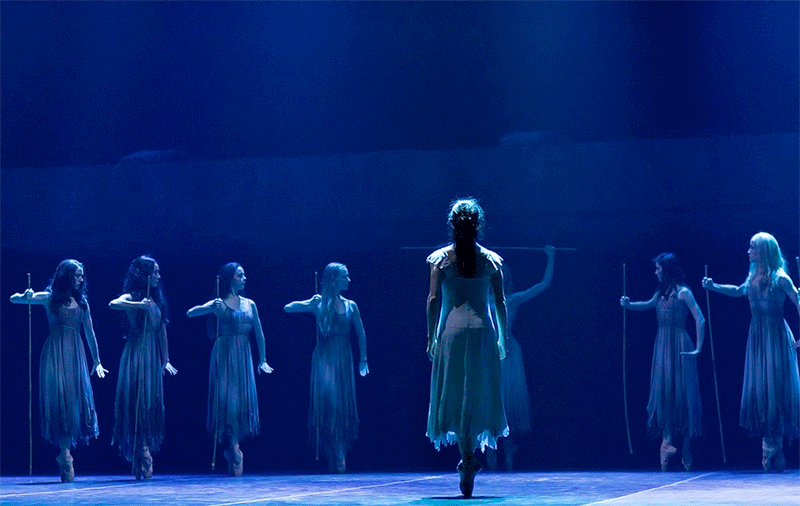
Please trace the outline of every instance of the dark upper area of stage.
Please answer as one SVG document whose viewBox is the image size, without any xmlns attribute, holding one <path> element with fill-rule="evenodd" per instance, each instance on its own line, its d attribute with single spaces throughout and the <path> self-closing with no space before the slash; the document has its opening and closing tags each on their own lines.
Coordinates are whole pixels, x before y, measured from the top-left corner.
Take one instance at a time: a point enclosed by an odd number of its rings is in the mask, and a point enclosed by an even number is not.
<svg viewBox="0 0 800 506">
<path fill-rule="evenodd" d="M 384 150 L 467 148 L 509 142 L 607 141 L 615 139 L 790 132 L 798 130 L 798 2 L 573 2 L 3 2 L 0 16 L 2 95 L 2 167 L 110 164 L 140 150 L 181 153 L 203 159 L 317 155 Z"/>
</svg>

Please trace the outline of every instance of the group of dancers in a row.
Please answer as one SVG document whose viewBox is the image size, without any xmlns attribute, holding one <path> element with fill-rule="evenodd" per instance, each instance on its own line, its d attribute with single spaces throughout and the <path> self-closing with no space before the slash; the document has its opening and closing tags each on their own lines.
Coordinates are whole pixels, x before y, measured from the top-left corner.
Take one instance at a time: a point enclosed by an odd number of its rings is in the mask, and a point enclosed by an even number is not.
<svg viewBox="0 0 800 506">
<path fill-rule="evenodd" d="M 427 306 L 428 352 L 432 365 L 427 435 L 436 447 L 456 443 L 462 455 L 458 467 L 462 495 L 471 497 L 476 474 L 482 469 L 474 450 L 489 448 L 488 464 L 495 468 L 498 439 L 531 431 L 530 404 L 520 348 L 509 329 L 519 307 L 546 289 L 552 280 L 555 248 L 545 247 L 548 261 L 542 281 L 522 292 L 510 292 L 508 271 L 499 255 L 477 243 L 485 213 L 474 199 L 460 199 L 451 206 L 448 217 L 453 242 L 429 255 L 430 289 Z M 762 463 L 765 471 L 784 469 L 783 439 L 799 437 L 800 386 L 794 337 L 782 316 L 786 297 L 800 310 L 800 302 L 775 238 L 760 232 L 750 240 L 750 274 L 741 286 L 719 285 L 704 277 L 703 288 L 732 296 L 749 296 L 752 314 L 745 365 L 740 424 L 763 439 Z M 92 373 L 101 378 L 108 372 L 101 364 L 86 295 L 84 266 L 72 259 L 60 263 L 48 288 L 42 292 L 27 291 L 11 296 L 12 303 L 46 305 L 50 332 L 41 353 L 39 403 L 42 436 L 62 449 L 57 459 L 63 482 L 75 478 L 70 448 L 99 434 L 85 352 L 80 337 L 82 327 L 93 359 Z M 170 363 L 167 342 L 168 313 L 157 262 L 150 256 L 140 256 L 130 264 L 121 296 L 110 302 L 109 308 L 126 312 L 127 334 L 119 369 L 112 442 L 131 463 L 137 480 L 152 477 L 152 455 L 164 438 L 163 373 L 178 373 Z M 648 302 L 632 302 L 623 295 L 621 306 L 635 310 L 657 309 L 659 328 L 654 346 L 647 428 L 653 436 L 662 437 L 661 468 L 666 471 L 677 438 L 682 439 L 682 465 L 691 470 L 690 438 L 701 431 L 701 407 L 696 359 L 703 346 L 705 321 L 674 255 L 665 252 L 654 259 L 659 286 Z M 312 358 L 309 415 L 310 440 L 327 456 L 330 472 L 346 471 L 345 455 L 358 435 L 353 355 L 349 336 L 355 331 L 359 346 L 358 372 L 364 377 L 368 372 L 365 332 L 357 304 L 341 295 L 350 283 L 348 269 L 333 262 L 324 269 L 319 293 L 307 300 L 291 302 L 283 308 L 288 312 L 310 312 L 316 316 L 317 342 Z M 210 368 L 207 428 L 217 442 L 225 442 L 229 475 L 241 476 L 243 467 L 242 438 L 259 433 L 258 403 L 249 337 L 255 334 L 259 355 L 257 371 L 268 373 L 264 335 L 255 302 L 240 295 L 247 279 L 240 264 L 228 263 L 219 272 L 217 298 L 187 310 L 187 316 L 216 316 Z M 688 312 L 694 316 L 697 344 L 693 344 L 685 328 Z M 511 469 L 516 446 L 507 439 L 504 447 L 507 468 Z"/>
</svg>

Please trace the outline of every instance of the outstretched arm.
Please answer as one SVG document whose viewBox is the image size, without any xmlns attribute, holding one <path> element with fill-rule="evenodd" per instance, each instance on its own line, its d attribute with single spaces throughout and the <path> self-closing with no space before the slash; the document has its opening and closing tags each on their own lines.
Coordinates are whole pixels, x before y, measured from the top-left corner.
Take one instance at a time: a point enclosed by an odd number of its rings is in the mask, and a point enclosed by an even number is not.
<svg viewBox="0 0 800 506">
<path fill-rule="evenodd" d="M 218 316 L 224 311 L 224 302 L 219 297 L 204 304 L 193 307 L 187 311 L 187 317 L 196 317 L 209 314 L 214 314 Z"/>
<path fill-rule="evenodd" d="M 40 292 L 35 292 L 31 289 L 27 289 L 25 292 L 13 294 L 10 298 L 10 302 L 17 304 L 45 305 L 50 301 L 51 293 L 46 291 Z"/>
<path fill-rule="evenodd" d="M 319 294 L 315 294 L 312 298 L 307 300 L 290 302 L 284 306 L 284 310 L 289 313 L 310 312 L 316 313 L 321 300 L 321 296 Z"/>
<path fill-rule="evenodd" d="M 498 343 L 500 358 L 502 360 L 506 358 L 507 342 L 507 314 L 505 298 L 503 290 L 503 278 L 502 271 L 498 270 L 491 276 L 490 280 L 494 294 L 495 306 L 495 313 L 497 325 Z"/>
<path fill-rule="evenodd" d="M 91 374 L 96 373 L 99 378 L 103 378 L 108 371 L 102 367 L 99 354 L 96 336 L 93 329 L 93 324 L 88 304 L 84 315 L 83 324 L 84 333 L 93 359 L 93 365 Z"/>
<path fill-rule="evenodd" d="M 272 373 L 273 369 L 267 363 L 265 357 L 265 339 L 262 326 L 260 320 L 257 310 L 256 304 L 251 300 L 250 301 L 253 313 L 253 326 L 256 338 L 259 354 L 259 363 L 258 370 L 260 375 L 261 370 L 266 373 Z"/>
<path fill-rule="evenodd" d="M 149 299 L 144 299 L 141 301 L 135 301 L 131 300 L 131 295 L 126 293 L 113 300 L 109 304 L 109 308 L 116 310 L 139 309 L 144 310 L 148 310 L 150 305 Z"/>
<path fill-rule="evenodd" d="M 434 359 L 437 336 L 436 334 L 441 307 L 441 285 L 443 273 L 435 264 L 430 264 L 430 281 L 429 294 L 426 307 L 427 317 L 427 347 L 426 351 L 430 360 Z"/>
<path fill-rule="evenodd" d="M 647 301 L 635 302 L 631 302 L 630 299 L 626 296 L 621 297 L 620 302 L 621 306 L 627 309 L 638 311 L 642 311 L 650 309 L 655 307 L 657 302 L 658 293 L 656 292 L 651 299 Z"/>
<path fill-rule="evenodd" d="M 800 314 L 800 294 L 789 276 L 783 273 L 778 280 L 778 286 L 785 291 L 790 301 L 796 306 L 799 316 Z M 800 336 L 798 336 L 792 346 L 795 349 L 800 349 Z"/>
<path fill-rule="evenodd" d="M 365 330 L 363 324 L 357 304 L 352 301 L 348 302 L 352 305 L 353 317 L 353 322 L 358 340 L 360 353 L 359 372 L 362 377 L 367 375 L 369 371 L 367 360 L 367 350 Z"/>
<path fill-rule="evenodd" d="M 510 307 L 513 304 L 518 306 L 532 299 L 540 294 L 550 286 L 552 280 L 554 268 L 554 259 L 555 249 L 553 246 L 547 245 L 544 250 L 548 257 L 547 264 L 542 280 L 525 291 L 519 292 L 513 294 L 507 295 L 507 303 Z"/>
<path fill-rule="evenodd" d="M 740 297 L 746 295 L 746 289 L 744 284 L 739 286 L 733 285 L 729 285 L 717 284 L 713 282 L 712 278 L 704 277 L 702 280 L 702 285 L 704 289 L 718 292 L 731 297 Z"/>
<path fill-rule="evenodd" d="M 681 352 L 682 355 L 687 355 L 696 356 L 701 352 L 704 341 L 705 321 L 704 317 L 691 291 L 687 287 L 683 287 L 678 293 L 678 299 L 682 301 L 687 305 L 695 320 L 697 341 L 695 350 L 688 352 Z"/>
</svg>

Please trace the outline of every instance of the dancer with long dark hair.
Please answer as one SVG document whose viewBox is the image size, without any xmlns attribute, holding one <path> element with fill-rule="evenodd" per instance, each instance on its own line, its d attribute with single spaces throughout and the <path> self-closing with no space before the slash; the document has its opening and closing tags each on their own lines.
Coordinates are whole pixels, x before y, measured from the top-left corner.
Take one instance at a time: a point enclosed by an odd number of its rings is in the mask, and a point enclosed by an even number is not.
<svg viewBox="0 0 800 506">
<path fill-rule="evenodd" d="M 475 476 L 482 468 L 475 456 L 475 449 L 496 448 L 498 438 L 509 434 L 503 407 L 500 378 L 500 361 L 506 354 L 507 318 L 500 256 L 476 243 L 484 221 L 484 212 L 475 199 L 461 199 L 452 204 L 449 214 L 453 243 L 430 254 L 426 261 L 430 264 L 430 289 L 427 305 L 428 336 L 427 353 L 433 363 L 431 380 L 427 435 L 437 448 L 457 442 L 462 458 L 457 467 L 460 477 L 460 490 L 465 497 L 472 497 Z M 492 322 L 489 299 L 493 295 L 494 299 L 496 330 Z"/>
<path fill-rule="evenodd" d="M 170 364 L 167 338 L 168 308 L 163 292 L 159 265 L 151 256 L 143 255 L 133 260 L 128 269 L 123 288 L 124 293 L 109 303 L 110 308 L 126 312 L 124 320 L 128 330 L 120 364 L 115 406 L 115 422 L 111 445 L 117 445 L 122 455 L 133 464 L 133 473 L 137 480 L 152 478 L 152 453 L 158 450 L 165 434 L 163 392 L 163 375 L 165 371 L 173 375 L 178 371 Z"/>
<path fill-rule="evenodd" d="M 694 467 L 690 444 L 691 438 L 701 434 L 702 424 L 702 408 L 696 358 L 702 349 L 705 329 L 705 319 L 691 291 L 686 284 L 682 269 L 675 255 L 671 253 L 662 253 L 653 259 L 656 268 L 655 274 L 659 282 L 657 290 L 648 301 L 632 302 L 626 295 L 620 298 L 621 307 L 633 310 L 642 311 L 655 308 L 657 312 L 658 329 L 653 351 L 650 386 L 650 396 L 647 408 L 648 416 L 648 432 L 653 437 L 661 437 L 660 464 L 662 471 L 667 471 L 670 459 L 677 451 L 674 439 L 678 437 L 682 438 L 681 458 L 683 466 L 688 471 Z M 697 343 L 696 347 L 686 330 L 686 322 L 689 311 L 694 316 Z"/>
<path fill-rule="evenodd" d="M 86 280 L 83 265 L 76 260 L 68 259 L 59 264 L 48 287 L 42 292 L 35 292 L 30 289 L 10 296 L 11 303 L 47 306 L 49 333 L 42 350 L 39 369 L 39 406 L 42 436 L 48 441 L 61 449 L 57 459 L 60 469 L 61 482 L 71 482 L 74 478 L 73 458 L 70 451 L 78 442 L 87 443 L 92 438 L 96 438 L 99 433 L 90 375 L 96 373 L 100 379 L 108 372 L 101 364 L 86 291 Z M 93 364 L 90 374 L 81 337 L 81 327 L 92 356 Z"/>
<path fill-rule="evenodd" d="M 347 289 L 350 283 L 349 271 L 345 265 L 333 262 L 326 266 L 322 277 L 320 294 L 315 294 L 311 299 L 291 302 L 283 308 L 289 313 L 312 312 L 316 317 L 319 335 L 312 357 L 309 416 L 309 426 L 311 439 L 315 446 L 322 449 L 328 459 L 330 472 L 344 473 L 346 469 L 346 453 L 357 438 L 359 421 L 357 414 L 353 353 L 350 341 L 351 328 L 355 330 L 358 340 L 360 355 L 359 372 L 362 377 L 369 373 L 367 361 L 366 336 L 358 307 L 355 302 L 341 296 L 341 292 Z"/>
<path fill-rule="evenodd" d="M 218 324 L 210 364 L 207 428 L 212 434 L 216 443 L 223 440 L 224 435 L 230 444 L 224 455 L 228 463 L 228 473 L 232 476 L 241 476 L 243 469 L 243 454 L 238 444 L 244 437 L 258 434 L 260 430 L 257 393 L 249 335 L 254 331 L 259 354 L 259 372 L 272 373 L 273 369 L 266 363 L 264 334 L 256 305 L 252 300 L 240 295 L 245 286 L 246 278 L 243 267 L 234 261 L 221 267 L 217 280 L 221 289 L 217 298 L 187 310 L 187 316 L 192 317 L 213 314 L 218 318 Z"/>
<path fill-rule="evenodd" d="M 791 440 L 800 436 L 800 377 L 796 350 L 800 341 L 796 341 L 783 315 L 784 305 L 787 298 L 800 310 L 798 291 L 787 273 L 786 262 L 776 239 L 768 233 L 761 232 L 752 236 L 748 252 L 750 265 L 747 279 L 739 286 L 714 283 L 710 277 L 703 278 L 703 288 L 733 297 L 748 296 L 752 315 L 747 340 L 740 412 L 740 425 L 752 435 L 762 437 L 762 466 L 765 472 L 782 471 L 785 467 L 785 457 L 783 451 L 784 438 Z"/>
</svg>

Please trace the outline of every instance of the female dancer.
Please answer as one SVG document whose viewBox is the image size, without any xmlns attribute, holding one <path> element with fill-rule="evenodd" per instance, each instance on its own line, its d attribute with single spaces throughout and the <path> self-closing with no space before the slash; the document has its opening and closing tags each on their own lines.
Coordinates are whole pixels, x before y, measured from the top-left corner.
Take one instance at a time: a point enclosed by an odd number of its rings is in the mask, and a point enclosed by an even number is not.
<svg viewBox="0 0 800 506">
<path fill-rule="evenodd" d="M 346 453 L 357 438 L 359 421 L 357 411 L 352 348 L 350 342 L 350 332 L 353 327 L 358 338 L 360 353 L 359 372 L 362 377 L 369 373 L 367 361 L 366 338 L 363 324 L 356 303 L 341 296 L 341 292 L 347 289 L 350 282 L 349 273 L 346 266 L 340 263 L 330 263 L 324 269 L 321 285 L 321 294 L 316 294 L 309 300 L 292 302 L 283 307 L 287 313 L 311 312 L 316 315 L 319 337 L 312 358 L 309 417 L 309 427 L 312 440 L 317 447 L 321 446 L 329 461 L 329 471 L 342 473 L 346 471 Z"/>
<path fill-rule="evenodd" d="M 219 298 L 213 299 L 202 305 L 196 306 L 187 311 L 187 316 L 193 317 L 215 313 L 218 319 L 218 334 L 212 350 L 210 366 L 207 429 L 214 435 L 215 441 L 221 441 L 224 433 L 229 441 L 229 448 L 224 452 L 230 476 L 241 476 L 243 468 L 243 455 L 238 443 L 243 437 L 258 434 L 260 429 L 256 387 L 249 338 L 250 332 L 254 329 L 259 352 L 259 372 L 272 373 L 273 369 L 266 363 L 264 334 L 255 303 L 239 294 L 245 287 L 246 277 L 242 266 L 234 261 L 221 267 L 218 277 L 222 291 Z"/>
<path fill-rule="evenodd" d="M 102 379 L 107 371 L 101 365 L 86 292 L 86 285 L 83 266 L 77 260 L 63 260 L 58 266 L 50 284 L 45 291 L 34 293 L 31 289 L 12 295 L 10 299 L 12 303 L 42 305 L 47 306 L 47 317 L 50 331 L 41 353 L 39 376 L 39 405 L 42 436 L 62 450 L 57 458 L 62 482 L 71 482 L 74 478 L 73 458 L 69 450 L 80 441 L 88 443 L 89 439 L 98 436 L 98 425 L 89 373 L 85 353 L 80 336 L 82 328 L 93 359 L 92 373 Z"/>
<path fill-rule="evenodd" d="M 157 451 L 164 436 L 163 370 L 173 375 L 178 372 L 169 362 L 166 326 L 168 322 L 166 300 L 163 294 L 159 265 L 153 258 L 143 255 L 132 261 L 127 272 L 122 295 L 108 304 L 111 309 L 125 311 L 125 320 L 128 330 L 120 364 L 115 407 L 115 422 L 111 445 L 118 445 L 122 455 L 133 463 L 135 479 L 150 479 L 152 475 L 152 460 L 151 451 Z"/>
<path fill-rule="evenodd" d="M 432 253 L 426 260 L 430 265 L 430 291 L 427 304 L 428 335 L 427 354 L 433 362 L 427 434 L 437 449 L 444 444 L 458 443 L 461 459 L 457 467 L 460 475 L 460 490 L 465 497 L 472 497 L 475 475 L 482 469 L 474 454 L 475 448 L 496 447 L 497 439 L 509 433 L 504 412 L 500 381 L 500 360 L 505 358 L 507 317 L 501 268 L 502 260 L 497 254 L 477 244 L 476 239 L 484 221 L 483 210 L 473 198 L 454 202 L 448 215 L 454 242 Z M 497 333 L 490 317 L 489 295 L 494 292 Z"/>
<path fill-rule="evenodd" d="M 696 357 L 700 353 L 704 341 L 705 319 L 690 289 L 686 286 L 682 268 L 673 253 L 662 253 L 653 259 L 659 285 L 651 300 L 632 303 L 626 295 L 621 298 L 619 303 L 625 308 L 640 311 L 657 308 L 658 331 L 654 345 L 651 373 L 650 396 L 647 408 L 648 416 L 648 431 L 652 437 L 663 437 L 660 449 L 660 463 L 662 471 L 667 471 L 669 459 L 678 451 L 673 442 L 675 436 L 682 436 L 682 463 L 687 472 L 693 468 L 693 461 L 690 449 L 690 438 L 701 433 L 701 419 L 702 413 Z M 693 314 L 698 343 L 694 346 L 685 328 L 688 312 Z"/>
<path fill-rule="evenodd" d="M 703 288 L 733 297 L 748 296 L 752 315 L 747 342 L 740 413 L 740 425 L 749 431 L 750 435 L 760 435 L 762 439 L 762 465 L 765 472 L 775 469 L 780 472 L 785 468 L 785 458 L 783 452 L 783 440 L 786 436 L 790 441 L 800 433 L 800 379 L 796 350 L 798 345 L 783 317 L 783 307 L 787 297 L 800 310 L 798 292 L 786 271 L 786 263 L 776 239 L 768 233 L 761 232 L 752 236 L 748 252 L 750 264 L 749 275 L 741 286 L 715 284 L 711 278 L 703 278 Z"/>
<path fill-rule="evenodd" d="M 541 281 L 524 291 L 512 293 L 506 297 L 507 317 L 507 358 L 501 362 L 501 385 L 505 412 L 509 427 L 509 436 L 503 441 L 503 446 L 507 470 L 513 471 L 513 457 L 518 449 L 517 445 L 512 441 L 512 436 L 522 434 L 531 431 L 531 424 L 530 403 L 524 364 L 519 343 L 513 336 L 512 328 L 517 312 L 521 305 L 533 299 L 549 287 L 553 276 L 555 248 L 549 245 L 543 248 L 548 258 L 545 272 Z M 507 294 L 512 289 L 511 276 L 507 264 L 503 264 L 504 289 Z M 490 450 L 486 453 L 490 469 L 495 470 L 497 466 L 497 450 Z"/>
</svg>

